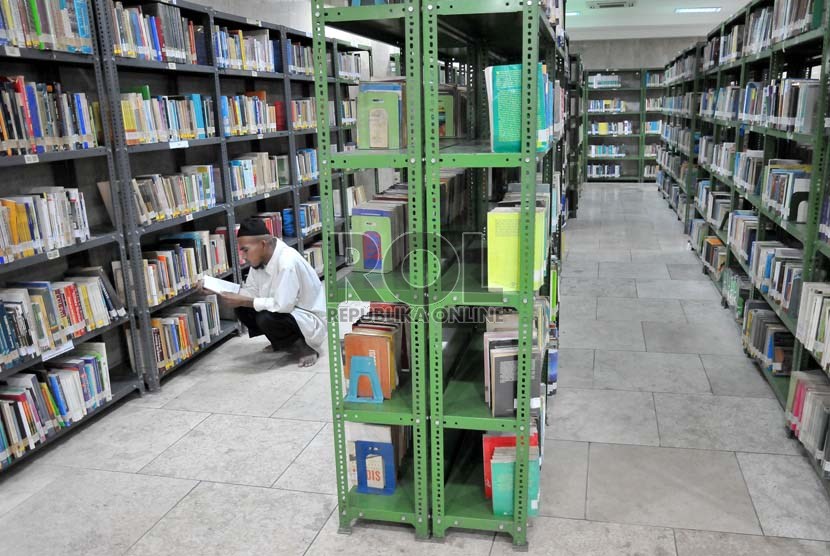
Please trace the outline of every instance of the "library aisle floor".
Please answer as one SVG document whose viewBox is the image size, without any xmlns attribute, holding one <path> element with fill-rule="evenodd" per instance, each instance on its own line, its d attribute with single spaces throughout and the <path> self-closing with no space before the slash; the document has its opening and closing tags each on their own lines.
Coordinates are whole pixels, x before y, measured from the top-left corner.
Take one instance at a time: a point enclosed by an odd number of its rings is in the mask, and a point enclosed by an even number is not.
<svg viewBox="0 0 830 556">
<path fill-rule="evenodd" d="M 830 554 L 829 502 L 796 442 L 785 437 L 780 408 L 764 380 L 741 351 L 738 331 L 685 241 L 681 227 L 653 185 L 587 185 L 577 219 L 568 223 L 562 295 L 560 391 L 554 400 L 543 469 L 542 516 L 535 520 L 529 536 L 531 555 L 817 556 Z M 0 482 L 0 553 L 18 556 L 49 554 L 116 555 L 356 554 L 505 555 L 513 552 L 509 537 L 451 531 L 444 543 L 416 543 L 410 526 L 358 524 L 350 536 L 337 535 L 327 367 L 322 362 L 308 371 L 261 350 L 262 342 L 237 337 L 166 382 L 161 393 L 128 401 Z"/>
</svg>

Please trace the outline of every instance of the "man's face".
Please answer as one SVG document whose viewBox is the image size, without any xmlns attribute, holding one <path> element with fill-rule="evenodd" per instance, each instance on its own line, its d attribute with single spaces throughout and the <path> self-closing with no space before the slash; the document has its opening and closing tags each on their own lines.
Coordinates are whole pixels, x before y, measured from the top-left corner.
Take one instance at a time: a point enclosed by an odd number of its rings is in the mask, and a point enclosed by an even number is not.
<svg viewBox="0 0 830 556">
<path fill-rule="evenodd" d="M 269 240 L 265 237 L 255 237 L 246 236 L 238 238 L 238 243 L 240 248 L 245 255 L 245 257 L 254 269 L 262 269 L 267 263 L 266 257 L 268 253 Z"/>
</svg>

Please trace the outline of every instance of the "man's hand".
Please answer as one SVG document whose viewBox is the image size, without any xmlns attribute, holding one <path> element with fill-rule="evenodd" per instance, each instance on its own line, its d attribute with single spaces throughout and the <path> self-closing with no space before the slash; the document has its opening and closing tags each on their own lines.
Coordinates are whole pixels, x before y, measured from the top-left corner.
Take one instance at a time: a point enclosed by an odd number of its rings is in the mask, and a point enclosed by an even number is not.
<svg viewBox="0 0 830 556">
<path fill-rule="evenodd" d="M 217 294 L 220 300 L 226 305 L 232 308 L 241 307 L 248 307 L 253 308 L 253 298 L 238 294 L 227 292 Z"/>
</svg>

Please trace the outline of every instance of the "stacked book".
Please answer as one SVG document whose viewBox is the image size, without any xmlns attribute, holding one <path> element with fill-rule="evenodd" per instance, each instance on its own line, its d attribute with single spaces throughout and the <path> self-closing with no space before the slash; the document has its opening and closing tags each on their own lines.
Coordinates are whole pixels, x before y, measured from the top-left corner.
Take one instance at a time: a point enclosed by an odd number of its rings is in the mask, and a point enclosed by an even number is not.
<svg viewBox="0 0 830 556">
<path fill-rule="evenodd" d="M 159 2 L 152 2 L 125 8 L 122 2 L 113 2 L 111 11 L 113 25 L 114 53 L 118 56 L 163 62 L 198 64 L 209 65 L 210 61 L 208 57 L 205 28 L 182 16 L 179 8 Z"/>
<path fill-rule="evenodd" d="M 27 188 L 24 194 L 0 198 L 0 264 L 3 264 L 87 241 L 91 236 L 83 192 L 74 188 L 52 187 Z"/>
<path fill-rule="evenodd" d="M 487 213 L 487 286 L 490 291 L 518 291 L 520 286 L 520 218 L 521 196 L 514 191 Z M 545 272 L 546 253 L 549 240 L 551 201 L 548 187 L 543 184 L 538 184 L 535 205 L 534 229 L 532 238 L 533 246 L 533 289 L 538 290 L 542 285 Z"/>
<path fill-rule="evenodd" d="M 221 183 L 220 170 L 210 165 L 195 165 L 191 166 L 183 166 L 180 173 L 170 175 L 152 174 L 137 176 L 131 180 L 132 189 L 139 225 L 145 225 L 194 213 L 216 206 L 216 192 Z M 109 183 L 103 182 L 98 184 L 99 190 L 103 191 L 109 188 Z M 108 204 L 107 209 L 112 216 L 112 207 Z"/>
<path fill-rule="evenodd" d="M 588 177 L 593 178 L 617 178 L 621 177 L 621 165 L 617 164 L 588 164 L 587 169 Z"/>
<path fill-rule="evenodd" d="M 361 76 L 362 63 L 360 53 L 353 53 L 347 52 L 345 53 L 338 53 L 338 77 L 342 79 L 353 80 L 359 80 Z"/>
<path fill-rule="evenodd" d="M 603 74 L 600 73 L 588 76 L 588 87 L 592 89 L 615 88 L 622 87 L 621 76 L 617 74 Z"/>
<path fill-rule="evenodd" d="M 772 23 L 771 38 L 772 42 L 778 42 L 807 31 L 811 28 L 813 19 L 814 0 L 775 0 L 772 16 Z"/>
<path fill-rule="evenodd" d="M 236 200 L 269 192 L 289 185 L 290 179 L 288 167 L 288 155 L 273 155 L 267 152 L 250 152 L 229 161 L 229 168 L 230 182 L 233 198 Z"/>
<path fill-rule="evenodd" d="M 219 107 L 221 123 L 222 135 L 226 137 L 270 133 L 278 131 L 281 127 L 285 129 L 284 103 L 278 101 L 271 104 L 267 101 L 265 90 L 247 92 L 242 95 L 229 96 L 221 95 Z M 277 114 L 281 105 L 283 107 L 281 114 Z"/>
<path fill-rule="evenodd" d="M 291 39 L 286 39 L 284 54 L 284 64 L 287 68 L 289 73 L 293 74 L 314 75 L 313 53 L 311 46 L 306 46 L 296 43 L 292 43 Z"/>
<path fill-rule="evenodd" d="M 268 29 L 246 30 L 230 30 L 226 27 L 214 25 L 213 36 L 213 51 L 217 67 L 243 70 L 277 72 L 281 71 L 279 41 L 271 40 Z"/>
<path fill-rule="evenodd" d="M 745 42 L 744 40 L 743 55 L 749 55 L 756 54 L 770 46 L 771 42 L 772 26 L 772 8 L 769 6 L 764 6 L 750 12 L 748 21 Z"/>
<path fill-rule="evenodd" d="M 702 53 L 702 69 L 707 70 L 718 65 L 719 61 L 719 57 L 721 50 L 720 45 L 721 37 L 717 36 L 712 38 L 704 45 Z"/>
<path fill-rule="evenodd" d="M 617 112 L 636 111 L 639 109 L 637 103 L 630 103 L 620 99 L 601 99 L 589 100 L 588 112 L 613 113 Z"/>
<path fill-rule="evenodd" d="M 11 465 L 13 461 L 50 440 L 60 431 L 80 421 L 91 412 L 105 405 L 112 400 L 112 389 L 106 347 L 103 342 L 87 342 L 64 357 L 51 360 L 42 367 L 26 373 L 20 373 L 4 379 L 4 385 L 0 387 L 0 470 Z"/>
<path fill-rule="evenodd" d="M 101 267 L 88 267 L 68 270 L 66 276 L 60 281 L 33 281 L 8 284 L 6 288 L 0 290 L 0 334 L 2 341 L 0 348 L 0 361 L 5 368 L 32 358 L 40 357 L 47 359 L 72 348 L 72 340 L 92 331 L 108 326 L 115 320 L 126 316 L 122 295 L 118 295 Z"/>
<path fill-rule="evenodd" d="M 72 93 L 64 92 L 59 82 L 47 83 L 27 82 L 23 76 L 0 77 L 0 156 L 22 155 L 94 148 L 99 145 L 100 117 L 97 103 L 89 103 L 86 93 Z"/>
<path fill-rule="evenodd" d="M 355 254 L 354 267 L 356 271 L 387 273 L 397 269 L 406 256 L 407 252 L 406 231 L 407 197 L 402 195 L 392 196 L 386 193 L 368 202 L 355 205 L 351 212 L 352 247 Z M 405 188 L 397 191 L 406 192 Z"/>
<path fill-rule="evenodd" d="M 361 494 L 380 495 L 389 495 L 394 493 L 397 486 L 397 479 L 412 442 L 412 426 L 380 425 L 352 422 L 346 422 L 346 439 L 349 488 Z M 362 476 L 358 476 L 357 451 L 358 442 L 360 444 L 365 463 L 360 467 L 366 471 Z M 365 457 L 367 446 L 376 454 L 371 457 Z"/>
<path fill-rule="evenodd" d="M 188 359 L 210 343 L 221 331 L 221 325 L 218 300 L 215 294 L 196 296 L 193 302 L 185 303 L 161 312 L 158 316 L 149 319 L 155 348 L 155 359 L 157 367 L 160 372 L 166 371 Z"/>
<path fill-rule="evenodd" d="M 317 129 L 317 109 L 316 98 L 311 98 L 303 98 L 291 101 L 291 125 L 293 130 Z M 330 125 L 334 125 L 335 119 L 330 116 Z"/>
<path fill-rule="evenodd" d="M 60 2 L 53 0 L 45 2 L 33 2 L 26 0 L 5 0 L 0 6 L 0 46 L 5 45 L 22 48 L 44 49 L 86 54 L 92 54 L 93 50 L 90 21 L 93 16 L 89 0 L 75 0 L 71 2 Z"/>
<path fill-rule="evenodd" d="M 816 371 L 793 371 L 789 383 L 789 389 L 785 414 L 788 428 L 802 444 L 806 450 L 810 459 L 822 470 L 825 478 L 830 474 L 830 387 L 826 375 Z"/>
<path fill-rule="evenodd" d="M 597 145 L 593 144 L 589 146 L 590 150 L 589 157 L 625 157 L 626 153 L 623 151 L 623 147 L 619 145 Z"/>
<path fill-rule="evenodd" d="M 733 25 L 727 33 L 721 37 L 720 43 L 719 64 L 728 63 L 740 57 L 743 51 L 744 26 L 739 24 Z"/>
<path fill-rule="evenodd" d="M 394 149 L 405 148 L 407 143 L 406 122 L 406 113 L 404 109 L 404 101 L 406 92 L 405 81 L 362 82 L 359 87 L 357 102 L 357 148 L 362 149 Z"/>
<path fill-rule="evenodd" d="M 782 217 L 782 220 L 803 223 L 807 221 L 812 165 L 804 164 L 799 160 L 771 159 L 763 170 L 763 174 L 759 181 L 761 182 L 760 193 L 763 205 Z"/>
<path fill-rule="evenodd" d="M 751 194 L 756 195 L 760 193 L 760 189 L 764 165 L 764 152 L 761 150 L 744 150 L 746 151 L 736 152 L 734 165 L 733 180 L 739 190 Z"/>
<path fill-rule="evenodd" d="M 755 286 L 770 299 L 781 308 L 787 311 L 791 308 L 794 312 L 798 305 L 798 295 L 800 291 L 801 276 L 803 265 L 803 250 L 789 247 L 778 241 L 755 241 L 752 246 L 752 251 L 749 276 Z M 794 293 L 793 286 L 794 282 L 799 285 Z M 792 297 L 795 292 L 796 298 Z"/>
<path fill-rule="evenodd" d="M 296 153 L 296 174 L 300 182 L 304 182 L 316 180 L 319 178 L 317 151 L 315 148 L 306 148 L 302 149 L 298 149 Z"/>
<path fill-rule="evenodd" d="M 212 98 L 195 93 L 176 95 L 151 96 L 149 85 L 143 85 L 121 94 L 121 107 L 126 143 L 130 145 L 165 142 L 171 142 L 212 137 L 216 135 L 216 125 Z"/>
<path fill-rule="evenodd" d="M 746 302 L 742 330 L 742 342 L 748 354 L 755 359 L 764 370 L 774 376 L 785 376 L 791 373 L 794 345 L 794 337 L 780 320 L 774 311 L 770 309 L 763 300 L 751 300 Z"/>
<path fill-rule="evenodd" d="M 755 240 L 758 234 L 759 222 L 759 217 L 751 210 L 734 210 L 729 214 L 728 237 L 728 243 L 730 248 L 737 258 L 745 264 L 749 262 Z"/>
</svg>

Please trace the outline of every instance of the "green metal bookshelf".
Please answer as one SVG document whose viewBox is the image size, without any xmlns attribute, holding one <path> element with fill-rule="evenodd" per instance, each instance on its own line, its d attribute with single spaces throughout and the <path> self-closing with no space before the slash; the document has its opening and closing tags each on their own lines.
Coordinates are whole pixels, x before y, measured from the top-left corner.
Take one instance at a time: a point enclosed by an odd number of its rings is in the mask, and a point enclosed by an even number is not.
<svg viewBox="0 0 830 556">
<path fill-rule="evenodd" d="M 688 213 L 681 215 L 687 230 L 694 219 L 704 220 L 709 233 L 717 236 L 727 245 L 726 230 L 718 228 L 707 220 L 695 201 L 698 180 L 709 179 L 713 189 L 730 193 L 730 210 L 751 210 L 761 218 L 757 240 L 780 239 L 786 244 L 803 247 L 803 265 L 802 282 L 826 280 L 830 266 L 830 244 L 819 237 L 819 223 L 823 201 L 830 192 L 828 184 L 828 151 L 826 122 L 828 117 L 828 67 L 830 60 L 829 10 L 826 2 L 819 0 L 812 4 L 813 11 L 808 16 L 809 26 L 804 32 L 749 53 L 738 52 L 723 61 L 718 55 L 704 60 L 705 43 L 698 44 L 682 53 L 666 67 L 685 56 L 695 57 L 694 72 L 668 83 L 667 94 L 671 96 L 683 92 L 696 92 L 689 112 L 664 112 L 668 123 L 687 126 L 692 132 L 694 150 L 695 134 L 712 137 L 715 144 L 725 141 L 735 142 L 737 153 L 749 149 L 764 151 L 764 162 L 796 153 L 812 163 L 806 224 L 786 221 L 765 206 L 760 197 L 737 186 L 734 180 L 704 161 L 698 161 L 698 152 L 686 152 L 667 144 L 668 148 L 690 162 L 690 170 L 682 185 L 687 198 Z M 743 88 L 750 81 L 762 82 L 788 76 L 814 77 L 819 80 L 819 110 L 813 123 L 813 134 L 795 133 L 746 122 L 739 118 L 701 115 L 698 93 L 731 85 Z M 714 43 L 748 21 L 752 12 L 770 4 L 761 0 L 753 0 L 707 34 L 707 43 Z M 786 312 L 751 279 L 749 299 L 763 299 L 795 337 L 798 320 L 798 312 Z M 758 365 L 759 371 L 767 380 L 781 405 L 786 406 L 791 377 L 774 374 L 763 365 Z M 820 361 L 796 339 L 794 343 L 793 371 L 820 367 Z M 750 276 L 750 268 L 727 247 L 725 268 L 737 269 Z M 723 273 L 704 264 L 704 271 L 725 297 Z M 830 492 L 830 482 L 811 453 L 808 458 L 816 468 L 826 489 Z M 678 179 L 670 169 L 661 165 L 661 179 Z"/>
<path fill-rule="evenodd" d="M 660 121 L 659 110 L 646 108 L 648 99 L 656 99 L 662 96 L 663 89 L 661 84 L 649 84 L 649 76 L 662 75 L 662 69 L 648 68 L 614 68 L 616 69 L 584 70 L 583 96 L 585 100 L 582 116 L 585 138 L 583 150 L 583 166 L 586 179 L 599 182 L 608 181 L 625 181 L 640 182 L 655 179 L 653 173 L 656 157 L 652 154 L 647 154 L 647 146 L 656 144 L 660 136 L 660 131 L 648 132 L 647 121 Z M 628 134 L 601 134 L 592 131 L 592 124 L 597 123 L 631 121 L 633 130 Z M 621 176 L 591 176 L 587 168 L 593 164 L 617 164 L 621 165 Z M 626 150 L 624 154 L 590 155 L 591 145 L 617 145 Z M 618 100 L 633 105 L 628 108 L 592 109 L 591 101 Z M 594 86 L 590 79 L 601 75 L 618 76 L 620 86 Z M 651 175 L 646 175 L 646 166 L 652 167 Z"/>
</svg>

